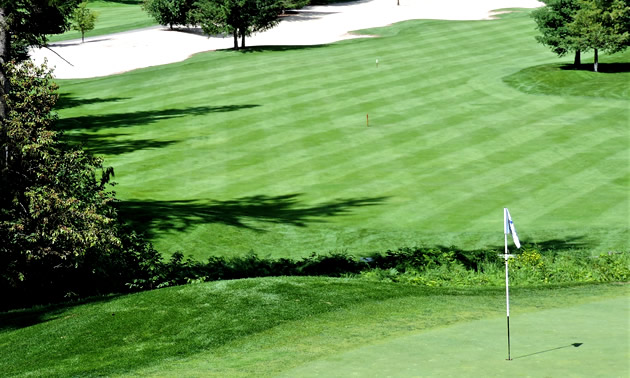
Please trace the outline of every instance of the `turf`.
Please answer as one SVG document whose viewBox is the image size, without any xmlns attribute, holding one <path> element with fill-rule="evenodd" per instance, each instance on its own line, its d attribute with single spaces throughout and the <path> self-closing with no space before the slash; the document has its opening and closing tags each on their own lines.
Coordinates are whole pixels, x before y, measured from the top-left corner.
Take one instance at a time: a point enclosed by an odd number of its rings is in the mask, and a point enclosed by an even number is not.
<svg viewBox="0 0 630 378">
<path fill-rule="evenodd" d="M 142 0 L 89 0 L 88 9 L 97 13 L 97 18 L 94 29 L 85 33 L 85 38 L 127 31 L 157 25 L 157 23 L 145 12 L 140 7 Z M 57 42 L 65 40 L 80 39 L 82 34 L 72 29 L 62 34 L 49 36 L 49 42 Z"/>
<path fill-rule="evenodd" d="M 232 255 L 253 251 L 261 255 L 293 257 L 334 250 L 360 254 L 413 245 L 454 245 L 465 249 L 502 246 L 502 207 L 509 207 L 521 239 L 557 249 L 587 248 L 594 253 L 628 249 L 630 170 L 628 124 L 630 109 L 627 97 L 576 96 L 573 90 L 546 95 L 522 91 L 505 82 L 505 78 L 533 67 L 556 63 L 558 59 L 535 41 L 534 23 L 525 11 L 494 21 L 411 21 L 365 32 L 382 36 L 313 47 L 254 47 L 241 52 L 228 50 L 199 54 L 184 62 L 143 69 L 116 76 L 85 80 L 61 81 L 60 124 L 71 141 L 81 142 L 115 168 L 122 212 L 166 254 L 179 250 L 201 259 L 211 255 Z M 607 83 L 628 81 L 630 72 L 602 73 Z M 609 62 L 625 61 L 626 55 L 603 57 Z"/>
<path fill-rule="evenodd" d="M 630 313 L 630 303 L 627 296 L 568 307 L 525 314 L 511 314 L 511 361 L 506 361 L 507 357 L 505 319 L 492 319 L 475 321 L 395 339 L 390 341 L 364 347 L 299 367 L 286 373 L 286 377 L 347 377 L 351 376 L 372 377 L 396 376 L 403 377 L 484 376 L 488 377 L 523 376 L 548 376 L 552 372 L 562 372 L 562 376 L 575 377 L 620 377 L 630 375 L 630 355 L 628 325 Z"/>
<path fill-rule="evenodd" d="M 435 289 L 348 279 L 301 277 L 283 277 L 216 282 L 176 287 L 117 297 L 94 299 L 88 303 L 0 313 L 0 371 L 7 376 L 107 376 L 124 375 L 193 376 L 271 376 L 308 366 L 352 350 L 362 354 L 365 347 L 399 343 L 402 337 L 415 342 L 417 337 L 434 337 L 431 332 L 449 332 L 449 326 L 465 328 L 470 336 L 481 323 L 483 332 L 478 341 L 496 354 L 475 352 L 489 364 L 504 362 L 504 293 L 502 289 Z M 613 329 L 605 329 L 627 319 L 628 285 L 599 285 L 578 287 L 555 287 L 551 289 L 512 289 L 512 305 L 514 321 L 514 356 L 518 357 L 575 342 L 583 342 L 585 351 L 594 350 Z M 546 336 L 532 337 L 530 327 L 537 320 L 551 315 L 566 316 L 576 321 L 574 329 L 567 325 L 552 332 L 541 324 Z M 607 357 L 621 362 L 628 355 L 622 344 Z M 628 335 L 627 321 L 608 345 Z M 416 361 L 400 357 L 401 371 L 408 368 Z M 582 325 L 593 326 L 594 318 L 603 326 L 581 330 Z M 566 363 L 583 357 L 580 353 L 567 356 Z M 592 364 L 605 369 L 609 358 Z M 436 357 L 440 357 L 443 350 L 436 348 Z M 602 338 L 588 332 L 600 331 Z M 590 303 L 594 306 L 573 307 Z"/>
</svg>

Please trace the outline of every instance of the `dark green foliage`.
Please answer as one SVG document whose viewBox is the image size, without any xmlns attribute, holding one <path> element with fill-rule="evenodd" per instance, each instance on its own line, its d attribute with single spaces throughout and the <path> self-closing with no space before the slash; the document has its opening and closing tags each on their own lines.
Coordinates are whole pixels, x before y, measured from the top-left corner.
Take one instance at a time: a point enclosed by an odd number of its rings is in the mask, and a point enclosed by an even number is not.
<svg viewBox="0 0 630 378">
<path fill-rule="evenodd" d="M 309 0 L 280 0 L 283 10 L 283 12 L 290 9 L 299 9 L 304 7 L 305 6 L 309 5 Z"/>
<path fill-rule="evenodd" d="M 174 25 L 186 25 L 194 23 L 191 11 L 193 8 L 194 0 L 144 0 L 142 4 L 142 8 L 161 25 L 167 25 L 172 29 Z"/>
<path fill-rule="evenodd" d="M 598 52 L 599 50 L 612 54 L 626 49 L 630 44 L 630 6 L 628 0 L 580 0 L 579 3 L 580 8 L 575 13 L 573 21 L 568 27 L 570 34 L 570 43 L 578 48 L 582 50 L 594 50 L 594 71 L 598 72 Z"/>
<path fill-rule="evenodd" d="M 56 115 L 51 111 L 57 99 L 56 87 L 48 70 L 28 62 L 18 65 L 6 65 L 11 91 L 7 98 L 8 114 L 2 125 L 1 144 L 5 157 L 0 172 L 0 289 L 6 297 L 1 306 L 37 303 L 122 290 L 134 278 L 151 277 L 147 262 L 158 256 L 151 246 L 121 225 L 114 207 L 114 193 L 108 189 L 108 182 L 113 173 L 112 169 L 103 167 L 102 160 L 80 149 L 69 147 L 54 129 Z"/>
<path fill-rule="evenodd" d="M 62 33 L 70 28 L 70 19 L 74 10 L 81 0 L 1 0 L 0 7 L 3 9 L 7 24 L 7 29 L 11 37 L 11 44 L 12 56 L 21 59 L 25 58 L 29 45 L 42 46 L 46 44 L 47 40 L 47 35 Z"/>
<path fill-rule="evenodd" d="M 580 50 L 574 45 L 570 39 L 570 35 L 569 25 L 573 20 L 574 15 L 579 8 L 578 0 L 544 0 L 545 6 L 532 11 L 531 15 L 534 19 L 541 34 L 535 37 L 537 41 L 549 47 L 551 51 L 560 56 L 563 56 L 569 52 L 573 51 L 576 53 L 575 64 L 580 64 Z"/>
<path fill-rule="evenodd" d="M 195 18 L 202 27 L 205 33 L 210 34 L 222 33 L 234 35 L 234 48 L 238 50 L 238 37 L 242 37 L 241 47 L 245 47 L 245 37 L 251 35 L 252 33 L 264 31 L 271 28 L 276 25 L 279 21 L 278 17 L 283 10 L 283 2 L 276 0 L 200 0 L 196 2 L 197 8 Z"/>
</svg>

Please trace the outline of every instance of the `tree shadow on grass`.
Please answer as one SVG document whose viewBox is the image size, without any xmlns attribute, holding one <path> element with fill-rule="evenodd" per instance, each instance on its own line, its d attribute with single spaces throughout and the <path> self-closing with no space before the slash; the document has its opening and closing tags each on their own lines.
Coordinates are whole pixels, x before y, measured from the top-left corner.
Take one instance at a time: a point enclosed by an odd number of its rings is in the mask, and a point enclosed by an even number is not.
<svg viewBox="0 0 630 378">
<path fill-rule="evenodd" d="M 148 124 L 162 120 L 182 117 L 191 115 L 196 116 L 210 113 L 238 111 L 239 110 L 253 108 L 260 106 L 255 104 L 246 104 L 242 105 L 208 106 L 191 107 L 180 109 L 173 109 L 153 110 L 133 112 L 83 116 L 60 119 L 57 124 L 63 130 L 71 130 L 78 129 L 95 130 L 105 128 L 110 128 L 125 127 Z"/>
<path fill-rule="evenodd" d="M 116 102 L 126 100 L 130 98 L 124 97 L 96 98 L 81 98 L 73 96 L 68 94 L 62 93 L 59 97 L 54 109 L 58 110 L 72 108 L 80 106 L 98 103 L 111 102 Z"/>
<path fill-rule="evenodd" d="M 276 196 L 256 195 L 225 201 L 210 200 L 206 201 L 192 200 L 174 201 L 128 200 L 119 202 L 118 207 L 123 218 L 127 221 L 137 230 L 146 233 L 149 237 L 156 231 L 172 230 L 183 231 L 195 225 L 216 223 L 258 231 L 264 231 L 250 224 L 254 222 L 261 222 L 305 227 L 310 223 L 325 222 L 324 218 L 346 215 L 354 208 L 378 205 L 385 201 L 386 197 L 340 199 L 311 206 L 300 203 L 300 193 Z"/>
<path fill-rule="evenodd" d="M 121 296 L 123 294 L 112 294 L 103 296 L 95 296 L 72 302 L 66 302 L 49 305 L 35 307 L 31 308 L 19 309 L 8 312 L 0 312 L 0 332 L 4 331 L 21 329 L 42 323 L 58 319 L 70 309 L 76 306 L 80 306 L 86 304 L 95 304 L 110 301 Z M 68 314 L 63 318 L 70 318 L 74 315 Z"/>
<path fill-rule="evenodd" d="M 320 45 L 267 45 L 255 46 L 240 48 L 237 52 L 245 53 L 266 52 L 280 52 L 298 50 L 308 50 L 317 49 L 329 46 L 328 44 L 322 44 Z"/>
<path fill-rule="evenodd" d="M 76 145 L 80 145 L 83 149 L 87 150 L 93 154 L 100 155 L 118 155 L 132 152 L 142 150 L 163 148 L 178 142 L 174 140 L 165 141 L 146 139 L 122 139 L 128 134 L 107 134 L 103 135 L 97 134 L 86 134 L 80 133 L 70 135 L 66 134 L 62 137 L 71 144 Z"/>
<path fill-rule="evenodd" d="M 630 63 L 622 63 L 618 62 L 614 63 L 602 63 L 600 62 L 598 66 L 598 73 L 625 73 L 630 72 Z M 589 71 L 593 72 L 594 68 L 593 63 L 584 63 L 579 65 L 567 64 L 560 65 L 559 68 L 562 70 Z"/>
</svg>

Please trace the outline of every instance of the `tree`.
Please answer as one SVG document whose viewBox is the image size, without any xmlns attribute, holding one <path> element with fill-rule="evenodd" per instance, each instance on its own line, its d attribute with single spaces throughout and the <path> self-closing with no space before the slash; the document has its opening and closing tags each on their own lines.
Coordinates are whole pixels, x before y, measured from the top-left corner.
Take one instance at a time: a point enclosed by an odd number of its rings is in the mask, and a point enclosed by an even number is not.
<svg viewBox="0 0 630 378">
<path fill-rule="evenodd" d="M 299 9 L 304 7 L 305 6 L 309 5 L 309 0 L 280 0 L 282 10 L 281 14 L 285 14 L 286 10 L 293 9 Z"/>
<path fill-rule="evenodd" d="M 535 38 L 540 43 L 552 48 L 550 50 L 559 56 L 563 56 L 572 51 L 575 52 L 574 63 L 577 67 L 581 62 L 581 50 L 573 44 L 569 27 L 574 18 L 575 14 L 579 8 L 578 0 L 543 0 L 545 6 L 534 10 L 531 14 L 535 21 L 538 29 L 542 34 Z"/>
<path fill-rule="evenodd" d="M 580 9 L 576 13 L 573 21 L 568 26 L 570 33 L 570 40 L 572 44 L 583 50 L 588 50 L 592 49 L 594 52 L 594 71 L 598 73 L 598 53 L 600 50 L 610 54 L 622 51 L 630 45 L 630 6 L 628 0 L 579 0 Z"/>
<path fill-rule="evenodd" d="M 94 29 L 96 18 L 97 20 L 97 14 L 89 9 L 87 7 L 87 2 L 82 2 L 79 6 L 74 12 L 72 18 L 72 28 L 77 31 L 81 32 L 82 36 L 82 42 L 84 42 L 84 35 L 86 31 L 90 31 Z"/>
<path fill-rule="evenodd" d="M 7 98 L 7 113 L 3 126 L 6 130 L 3 136 L 2 144 L 8 147 L 9 157 L 1 171 L 0 210 L 0 287 L 17 288 L 42 283 L 43 270 L 36 267 L 45 267 L 49 283 L 54 281 L 53 276 L 63 276 L 63 272 L 76 268 L 82 257 L 91 252 L 108 253 L 122 246 L 116 221 L 116 213 L 112 205 L 113 193 L 106 190 L 108 180 L 114 172 L 110 169 L 103 169 L 102 160 L 80 149 L 72 148 L 62 141 L 58 132 L 52 129 L 57 116 L 51 111 L 57 99 L 51 73 L 28 62 L 17 65 L 8 64 L 7 73 L 12 88 Z M 98 178 L 96 171 L 102 171 Z"/>
<path fill-rule="evenodd" d="M 4 97 L 9 93 L 9 85 L 4 68 L 6 63 L 13 59 L 22 60 L 27 57 L 27 51 L 30 46 L 44 46 L 47 42 L 47 35 L 58 34 L 68 30 L 70 25 L 69 20 L 80 0 L 0 0 L 0 122 L 6 117 L 6 105 Z M 0 154 L 0 166 L 6 158 L 6 154 Z"/>
<path fill-rule="evenodd" d="M 253 33 L 263 31 L 271 28 L 279 22 L 279 15 L 283 9 L 283 5 L 281 1 L 275 0 L 201 0 L 196 3 L 197 7 L 196 18 L 205 33 L 210 34 L 224 33 L 233 35 L 234 41 L 234 48 L 238 50 L 238 37 L 242 38 L 241 47 L 245 47 L 245 37 L 249 36 Z"/>
<path fill-rule="evenodd" d="M 5 143 L 7 130 L 4 122 L 7 115 L 7 97 L 10 93 L 10 84 L 5 71 L 7 64 L 10 60 L 22 60 L 26 58 L 29 46 L 44 46 L 47 41 L 47 35 L 61 33 L 69 29 L 69 18 L 80 0 L 0 0 L 0 139 L 2 143 L 0 151 L 0 169 L 7 169 L 10 157 L 9 148 Z"/>
<path fill-rule="evenodd" d="M 194 0 L 144 0 L 142 4 L 142 8 L 161 25 L 168 25 L 172 31 L 174 25 L 187 25 L 195 22 L 191 19 Z"/>
</svg>

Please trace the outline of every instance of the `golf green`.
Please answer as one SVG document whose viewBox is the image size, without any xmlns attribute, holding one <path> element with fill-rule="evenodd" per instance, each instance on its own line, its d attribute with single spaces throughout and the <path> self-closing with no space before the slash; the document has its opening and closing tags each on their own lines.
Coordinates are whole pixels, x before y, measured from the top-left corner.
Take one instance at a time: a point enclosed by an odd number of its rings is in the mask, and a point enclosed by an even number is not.
<svg viewBox="0 0 630 378">
<path fill-rule="evenodd" d="M 569 307 L 522 314 L 518 313 L 518 300 L 514 298 L 511 316 L 511 349 L 512 361 L 507 361 L 506 318 L 485 319 L 428 331 L 357 349 L 329 358 L 311 363 L 290 371 L 282 376 L 293 377 L 414 377 L 481 376 L 588 377 L 626 377 L 630 375 L 630 299 L 626 296 Z"/>
</svg>

